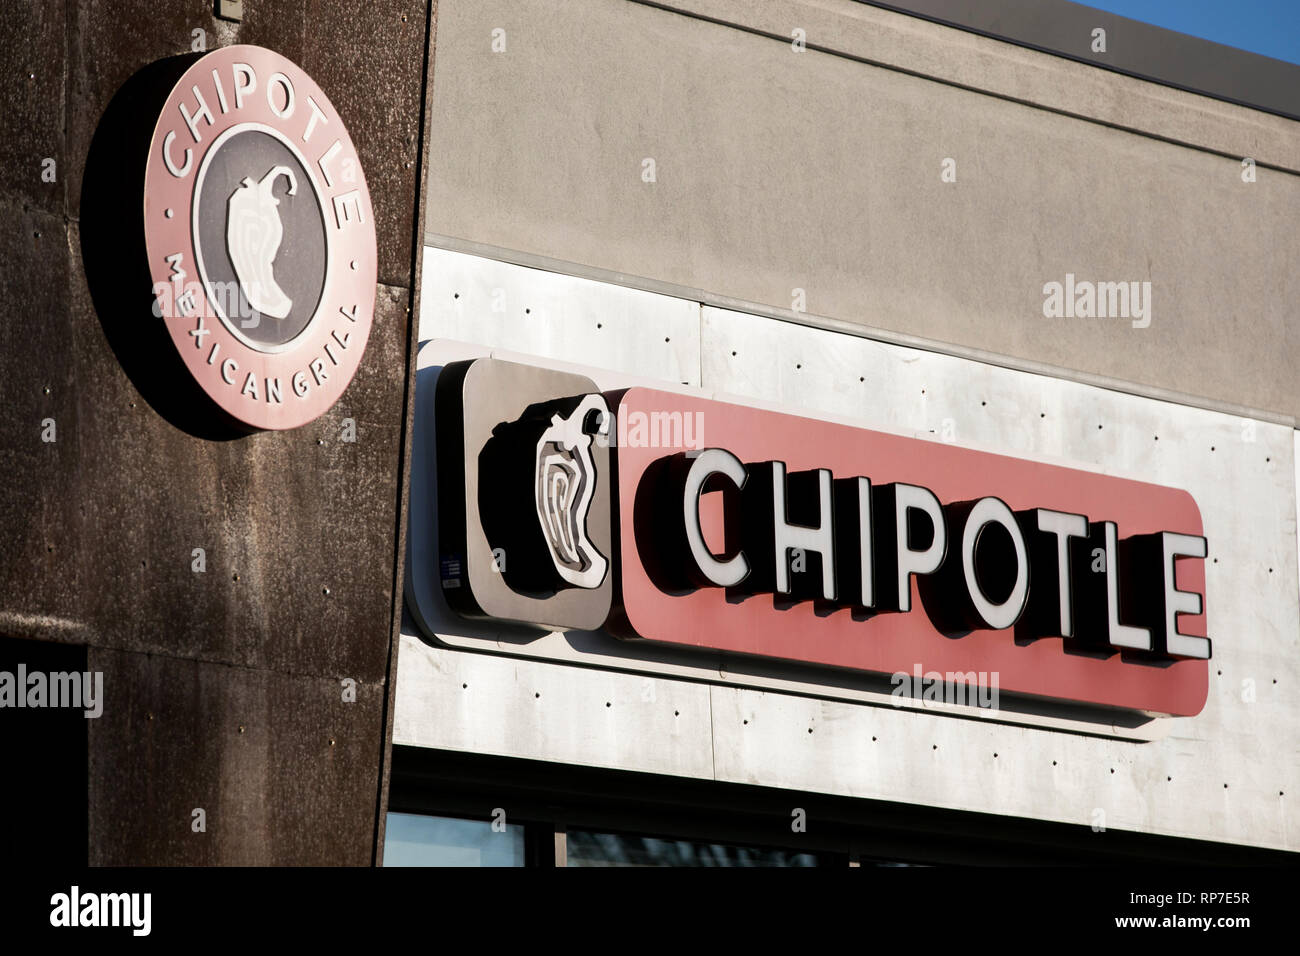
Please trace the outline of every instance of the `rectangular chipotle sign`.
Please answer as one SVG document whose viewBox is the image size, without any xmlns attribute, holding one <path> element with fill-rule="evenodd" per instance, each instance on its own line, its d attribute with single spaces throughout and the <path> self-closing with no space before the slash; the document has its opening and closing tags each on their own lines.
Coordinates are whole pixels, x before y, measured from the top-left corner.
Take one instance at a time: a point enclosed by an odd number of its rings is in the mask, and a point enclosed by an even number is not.
<svg viewBox="0 0 1300 956">
<path fill-rule="evenodd" d="M 616 395 L 617 608 L 610 630 L 629 638 L 890 674 L 922 669 L 941 672 L 997 671 L 1002 691 L 1168 715 L 1196 715 L 1207 700 L 1209 652 L 1204 611 L 1206 541 L 1198 508 L 1189 493 L 1178 489 L 678 394 L 635 388 Z M 696 448 L 671 449 L 674 429 Z"/>
<path fill-rule="evenodd" d="M 1210 650 L 1204 609 L 1206 541 L 1197 504 L 1185 490 L 645 387 L 603 392 L 584 376 L 482 357 L 442 367 L 437 386 L 439 581 L 448 605 L 464 617 L 521 622 L 551 630 L 600 631 L 620 638 L 884 675 L 996 673 L 999 692 L 1161 715 L 1195 715 L 1206 704 Z"/>
</svg>

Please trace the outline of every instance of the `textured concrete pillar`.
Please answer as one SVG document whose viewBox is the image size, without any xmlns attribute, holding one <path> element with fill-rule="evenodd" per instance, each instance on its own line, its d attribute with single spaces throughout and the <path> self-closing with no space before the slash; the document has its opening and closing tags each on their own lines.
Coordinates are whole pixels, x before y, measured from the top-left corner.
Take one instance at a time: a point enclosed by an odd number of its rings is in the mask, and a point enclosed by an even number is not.
<svg viewBox="0 0 1300 956">
<path fill-rule="evenodd" d="M 431 5 L 418 0 L 365 3 L 246 0 L 242 24 L 219 21 L 201 0 L 46 3 L 17 4 L 0 36 L 0 100 L 6 103 L 6 135 L 0 145 L 0 295 L 9 313 L 0 326 L 0 627 L 5 659 L 55 660 L 41 645 L 55 641 L 104 678 L 104 714 L 78 728 L 28 714 L 22 735 L 64 740 L 85 782 L 74 804 L 48 812 L 45 789 L 18 787 L 6 798 L 45 824 L 84 812 L 84 840 L 59 843 L 60 851 L 96 864 L 369 864 L 375 859 L 386 736 L 390 651 L 399 605 L 403 468 L 409 395 L 420 134 Z M 149 317 L 134 273 L 104 272 L 115 222 L 104 219 L 105 197 L 118 190 L 125 206 L 142 207 L 134 173 L 140 145 L 125 134 L 99 136 L 111 105 L 129 79 L 166 58 L 191 54 L 201 42 L 209 49 L 243 42 L 273 48 L 302 66 L 327 92 L 358 148 L 374 205 L 379 263 L 375 318 L 362 366 L 340 401 L 316 422 L 290 432 L 212 437 L 182 389 L 141 389 L 150 357 L 113 331 Z M 22 757 L 16 736 L 0 732 L 0 748 Z M 343 419 L 355 421 L 356 442 L 343 441 Z M 206 831 L 192 827 L 196 808 L 205 811 Z M 45 420 L 53 420 L 55 441 L 42 441 Z M 345 700 L 345 681 L 355 681 L 355 701 Z M 55 181 L 41 175 L 54 159 Z"/>
</svg>

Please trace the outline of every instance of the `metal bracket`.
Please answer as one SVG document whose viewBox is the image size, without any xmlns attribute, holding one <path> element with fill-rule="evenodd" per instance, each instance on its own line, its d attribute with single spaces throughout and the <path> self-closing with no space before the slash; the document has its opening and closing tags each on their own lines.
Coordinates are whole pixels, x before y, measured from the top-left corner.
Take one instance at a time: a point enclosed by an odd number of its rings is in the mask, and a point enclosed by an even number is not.
<svg viewBox="0 0 1300 956">
<path fill-rule="evenodd" d="M 216 0 L 215 7 L 215 15 L 220 18 L 236 22 L 241 22 L 243 18 L 243 0 Z"/>
</svg>

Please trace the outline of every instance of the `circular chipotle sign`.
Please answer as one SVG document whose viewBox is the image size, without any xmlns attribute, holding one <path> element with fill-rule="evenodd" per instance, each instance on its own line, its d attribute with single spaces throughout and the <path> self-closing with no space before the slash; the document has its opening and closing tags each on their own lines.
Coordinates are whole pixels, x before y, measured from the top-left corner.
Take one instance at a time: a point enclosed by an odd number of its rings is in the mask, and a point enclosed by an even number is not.
<svg viewBox="0 0 1300 956">
<path fill-rule="evenodd" d="M 373 213 L 360 162 L 342 120 L 320 88 L 296 65 L 273 51 L 245 44 L 210 52 L 191 65 L 169 94 L 154 131 L 145 176 L 144 221 L 155 306 L 189 371 L 218 406 L 248 429 L 288 429 L 310 422 L 328 410 L 343 393 L 360 363 L 372 323 L 377 275 Z"/>
</svg>

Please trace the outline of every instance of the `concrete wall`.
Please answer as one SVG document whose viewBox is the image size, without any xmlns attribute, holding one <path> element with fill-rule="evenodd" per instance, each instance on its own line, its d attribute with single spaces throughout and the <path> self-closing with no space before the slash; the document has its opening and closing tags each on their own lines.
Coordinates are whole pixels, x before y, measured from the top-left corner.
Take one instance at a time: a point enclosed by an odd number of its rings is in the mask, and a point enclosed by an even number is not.
<svg viewBox="0 0 1300 956">
<path fill-rule="evenodd" d="M 435 75 L 427 241 L 702 299 L 789 314 L 797 288 L 806 294 L 807 322 L 983 354 L 1002 364 L 1061 369 L 1082 380 L 1185 394 L 1199 404 L 1246 406 L 1283 421 L 1300 411 L 1296 376 L 1300 191 L 1300 124 L 846 0 L 671 0 L 651 5 L 627 0 L 450 0 L 443 4 Z M 1043 285 L 1071 274 L 1092 281 L 1150 281 L 1154 300 L 1150 327 L 1134 328 L 1128 319 L 1045 319 Z M 1257 160 L 1255 184 L 1241 181 L 1243 156 Z M 956 162 L 956 183 L 940 181 L 945 157 Z M 803 29 L 809 49 L 796 53 L 789 39 Z M 655 160 L 655 183 L 642 181 L 645 159 Z M 504 30 L 506 49 L 493 52 L 493 30 Z"/>
<path fill-rule="evenodd" d="M 1297 647 L 1295 421 L 1300 190 L 1300 124 L 846 0 L 590 0 L 444 0 L 435 62 L 422 334 L 600 367 L 599 383 L 653 377 L 926 437 L 948 430 L 962 443 L 1185 487 L 1198 499 L 1209 540 L 1207 616 L 1215 651 L 1205 712 L 1137 727 L 1021 726 L 894 710 L 830 678 L 813 682 L 706 654 L 692 661 L 573 632 L 525 639 L 502 625 L 470 626 L 438 613 L 436 586 L 407 594 L 420 608 L 402 640 L 395 742 L 654 772 L 1295 850 Z M 1044 284 L 1078 280 L 1151 282 L 1151 320 L 1045 317 Z M 1255 183 L 1242 180 L 1244 157 L 1255 160 Z M 944 159 L 955 161 L 956 182 L 942 181 Z"/>
<path fill-rule="evenodd" d="M 398 537 L 417 203 L 418 150 L 429 5 L 419 0 L 246 2 L 243 24 L 217 22 L 205 0 L 12 4 L 0 35 L 0 102 L 5 103 L 4 137 L 0 137 L 0 295 L 8 312 L 0 330 L 0 636 L 81 646 L 90 670 L 104 672 L 105 714 L 87 723 L 85 744 L 51 758 L 85 762 L 89 786 L 77 812 L 87 823 L 77 856 L 96 864 L 265 863 L 369 864 L 373 859 L 385 734 L 390 640 L 395 624 Z M 125 274 L 93 303 L 86 276 L 106 250 L 83 245 L 83 229 L 117 227 L 128 243 L 134 223 L 90 222 L 103 195 L 119 192 L 140 209 L 138 143 L 99 140 L 99 186 L 82 202 L 87 156 L 110 102 L 129 77 L 161 58 L 190 53 L 195 30 L 204 30 L 208 48 L 245 42 L 271 47 L 298 63 L 328 92 L 358 148 L 373 199 L 380 248 L 376 316 L 363 364 L 340 403 L 315 423 L 294 431 L 213 441 L 182 428 L 184 395 L 151 406 L 127 375 L 104 330 L 155 321 L 134 306 L 149 299 Z M 57 832 L 79 823 L 46 810 L 41 788 L 6 787 L 25 826 Z M 356 421 L 356 444 L 340 441 L 343 418 Z M 342 702 L 341 679 L 357 681 L 356 703 Z M 57 181 L 41 180 L 44 157 L 57 161 Z M 190 829 L 194 808 L 206 810 L 206 833 Z M 206 551 L 206 573 L 191 570 L 194 548 Z M 46 418 L 56 422 L 56 442 L 40 440 Z"/>
<path fill-rule="evenodd" d="M 401 640 L 394 743 L 766 786 L 1072 824 L 1094 833 L 1101 848 L 1108 832 L 1127 831 L 1290 850 L 1300 849 L 1293 797 L 1300 789 L 1300 724 L 1295 689 L 1300 683 L 1300 594 L 1297 579 L 1294 433 L 1291 428 L 904 347 L 443 250 L 428 249 L 421 301 L 421 366 L 478 349 L 518 362 L 514 350 L 528 348 L 541 364 L 587 362 L 601 371 L 583 370 L 603 389 L 650 383 L 931 440 L 958 444 L 1186 489 L 1197 501 L 1207 539 L 1206 622 L 1213 644 L 1207 704 L 1197 716 L 1126 723 L 1002 702 L 999 710 L 950 714 L 897 708 L 886 690 L 850 675 L 704 652 L 668 651 L 598 633 L 548 633 L 495 621 L 467 622 L 448 610 L 439 583 L 427 443 L 432 397 L 418 378 L 406 599 L 413 617 Z"/>
</svg>

